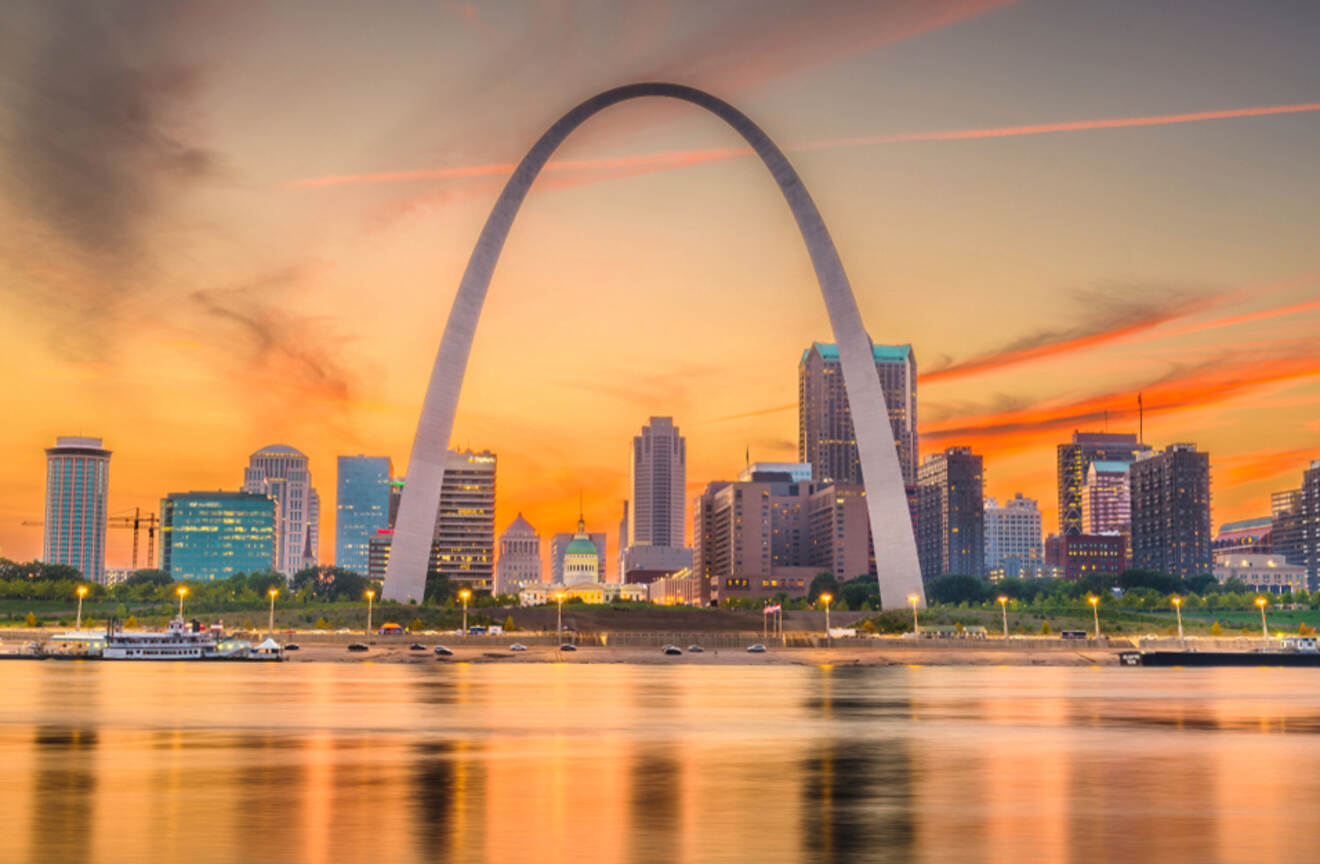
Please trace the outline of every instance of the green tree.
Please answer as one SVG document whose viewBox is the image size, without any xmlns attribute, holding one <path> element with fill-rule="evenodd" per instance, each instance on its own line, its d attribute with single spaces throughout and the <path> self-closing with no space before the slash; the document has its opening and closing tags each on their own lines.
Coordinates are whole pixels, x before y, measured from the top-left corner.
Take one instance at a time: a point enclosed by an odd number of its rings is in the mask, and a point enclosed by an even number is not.
<svg viewBox="0 0 1320 864">
<path fill-rule="evenodd" d="M 505 617 L 502 627 L 505 632 L 512 632 L 517 629 L 512 615 L 511 614 Z"/>
<path fill-rule="evenodd" d="M 839 593 L 839 585 L 835 576 L 831 572 L 821 571 L 814 577 L 810 585 L 808 596 L 808 601 L 813 605 L 822 593 L 829 593 L 833 596 L 837 597 Z"/>
<path fill-rule="evenodd" d="M 880 598 L 878 580 L 869 576 L 865 576 L 843 583 L 839 588 L 839 597 L 849 610 L 860 610 L 870 608 L 877 608 Z"/>
<path fill-rule="evenodd" d="M 318 617 L 314 625 L 317 629 L 326 630 L 330 628 L 330 622 L 323 617 Z"/>
<path fill-rule="evenodd" d="M 991 592 L 990 583 L 980 577 L 960 574 L 946 574 L 930 580 L 926 587 L 927 598 L 931 603 L 946 604 L 954 604 L 962 602 L 981 603 L 988 599 Z"/>
<path fill-rule="evenodd" d="M 162 586 L 171 584 L 174 580 L 168 572 L 158 569 L 142 569 L 136 571 L 127 577 L 121 584 L 125 587 L 130 588 L 142 585 Z"/>
<path fill-rule="evenodd" d="M 1040 631 L 1041 635 L 1049 635 L 1053 632 L 1048 621 L 1049 620 L 1043 620 L 1041 626 Z"/>
<path fill-rule="evenodd" d="M 419 618 L 414 618 L 409 623 L 407 629 L 411 632 L 418 632 L 424 628 L 424 622 Z"/>
</svg>

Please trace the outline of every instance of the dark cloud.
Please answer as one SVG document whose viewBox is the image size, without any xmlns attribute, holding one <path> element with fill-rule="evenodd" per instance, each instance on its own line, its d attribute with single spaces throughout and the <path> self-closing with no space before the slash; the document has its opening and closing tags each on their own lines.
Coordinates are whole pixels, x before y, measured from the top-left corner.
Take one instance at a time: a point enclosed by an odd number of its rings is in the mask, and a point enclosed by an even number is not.
<svg viewBox="0 0 1320 864">
<path fill-rule="evenodd" d="M 170 208 L 172 198 L 215 171 L 217 155 L 199 143 L 191 126 L 191 109 L 200 85 L 199 69 L 177 54 L 172 38 L 177 4 L 146 2 L 99 3 L 45 2 L 9 9 L 0 69 L 13 94 L 0 148 L 10 198 L 26 218 L 95 277 L 84 300 L 89 308 L 114 300 L 117 292 L 130 291 L 146 263 L 144 236 Z"/>
</svg>

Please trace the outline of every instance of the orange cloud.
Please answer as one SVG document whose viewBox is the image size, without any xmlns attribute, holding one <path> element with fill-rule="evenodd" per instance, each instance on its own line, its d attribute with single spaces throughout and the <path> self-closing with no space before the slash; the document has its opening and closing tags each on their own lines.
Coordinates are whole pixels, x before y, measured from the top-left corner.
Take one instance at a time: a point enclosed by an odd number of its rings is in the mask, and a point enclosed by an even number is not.
<svg viewBox="0 0 1320 864">
<path fill-rule="evenodd" d="M 1285 474 L 1295 474 L 1299 483 L 1302 470 L 1314 459 L 1320 458 L 1320 447 L 1282 450 L 1266 449 L 1245 452 L 1214 460 L 1215 478 L 1220 483 L 1240 484 L 1278 477 Z"/>
</svg>

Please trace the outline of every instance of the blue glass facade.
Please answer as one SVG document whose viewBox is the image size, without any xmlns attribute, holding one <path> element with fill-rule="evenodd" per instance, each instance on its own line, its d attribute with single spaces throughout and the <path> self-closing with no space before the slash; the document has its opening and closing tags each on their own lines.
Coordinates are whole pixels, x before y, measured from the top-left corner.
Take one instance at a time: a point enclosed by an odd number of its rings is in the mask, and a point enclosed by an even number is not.
<svg viewBox="0 0 1320 864">
<path fill-rule="evenodd" d="M 162 501 L 161 550 L 161 567 L 178 580 L 212 581 L 227 578 L 239 572 L 250 572 L 274 569 L 276 542 L 276 502 L 267 496 L 242 492 L 192 492 L 172 494 Z"/>
<path fill-rule="evenodd" d="M 335 564 L 365 575 L 368 571 L 370 539 L 381 529 L 389 527 L 392 468 L 391 460 L 387 457 L 339 456 L 338 461 Z"/>
</svg>

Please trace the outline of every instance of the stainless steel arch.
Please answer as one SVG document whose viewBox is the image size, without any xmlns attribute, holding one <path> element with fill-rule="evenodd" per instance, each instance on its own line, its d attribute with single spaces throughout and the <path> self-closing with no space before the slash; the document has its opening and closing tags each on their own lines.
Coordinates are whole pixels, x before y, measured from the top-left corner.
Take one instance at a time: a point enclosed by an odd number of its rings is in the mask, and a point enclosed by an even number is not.
<svg viewBox="0 0 1320 864">
<path fill-rule="evenodd" d="M 460 283 L 433 367 L 407 469 L 407 479 L 397 518 L 383 593 L 387 599 L 421 601 L 448 446 L 474 332 L 497 260 L 518 209 L 543 166 L 562 141 L 592 115 L 620 102 L 641 97 L 667 97 L 698 105 L 724 120 L 744 138 L 769 169 L 791 208 L 814 266 L 838 348 L 857 440 L 882 595 L 886 607 L 902 606 L 912 594 L 924 607 L 925 601 L 909 510 L 885 401 L 873 359 L 872 347 L 838 254 L 818 210 L 787 158 L 760 128 L 733 106 L 703 91 L 678 84 L 650 82 L 628 85 L 602 92 L 567 112 L 537 141 L 510 177 L 484 226 Z"/>
</svg>

